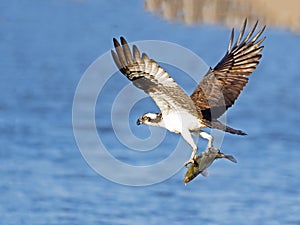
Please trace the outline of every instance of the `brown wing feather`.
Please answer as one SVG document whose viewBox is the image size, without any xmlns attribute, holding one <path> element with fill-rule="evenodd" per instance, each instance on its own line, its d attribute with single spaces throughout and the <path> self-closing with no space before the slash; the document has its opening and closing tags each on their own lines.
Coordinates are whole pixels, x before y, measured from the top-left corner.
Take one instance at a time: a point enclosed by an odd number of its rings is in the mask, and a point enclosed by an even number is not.
<svg viewBox="0 0 300 225">
<path fill-rule="evenodd" d="M 261 57 L 261 52 L 263 48 L 261 45 L 265 38 L 258 40 L 265 28 L 265 26 L 256 34 L 253 36 L 258 23 L 256 23 L 244 39 L 243 38 L 248 19 L 246 19 L 241 30 L 238 38 L 233 47 L 232 45 L 234 38 L 234 30 L 232 30 L 231 36 L 227 51 L 225 55 L 219 63 L 214 68 L 209 70 L 191 95 L 192 100 L 195 102 L 197 109 L 201 113 L 204 118 L 210 121 L 219 118 L 228 108 L 232 106 L 248 81 L 248 77 L 255 69 L 258 64 Z"/>
<path fill-rule="evenodd" d="M 168 111 L 175 110 L 186 111 L 195 116 L 198 116 L 196 108 L 192 100 L 177 84 L 162 67 L 161 67 L 152 59 L 150 59 L 144 52 L 140 57 L 140 53 L 137 47 L 133 44 L 132 53 L 125 39 L 121 37 L 121 44 L 114 38 L 113 40 L 116 52 L 112 50 L 111 53 L 115 63 L 119 69 L 128 79 L 132 81 L 135 86 L 141 89 L 148 94 L 155 102 L 160 109 L 162 113 L 168 113 Z"/>
</svg>

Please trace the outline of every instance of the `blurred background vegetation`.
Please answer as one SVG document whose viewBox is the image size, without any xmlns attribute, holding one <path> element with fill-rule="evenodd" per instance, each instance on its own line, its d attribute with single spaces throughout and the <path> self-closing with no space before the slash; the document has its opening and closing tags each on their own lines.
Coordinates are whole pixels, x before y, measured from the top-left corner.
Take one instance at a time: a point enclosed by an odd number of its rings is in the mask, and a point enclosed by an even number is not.
<svg viewBox="0 0 300 225">
<path fill-rule="evenodd" d="M 251 21 L 259 19 L 269 25 L 288 28 L 295 32 L 300 32 L 300 15 L 299 11 L 300 7 L 300 2 L 296 0 L 288 0 L 284 1 L 280 0 L 251 0 L 247 1 L 243 0 L 146 0 L 144 4 L 145 9 L 158 15 L 170 21 L 181 22 L 188 25 L 192 25 L 200 23 L 216 24 L 219 23 L 225 24 L 230 27 L 239 26 L 246 16 Z"/>
</svg>

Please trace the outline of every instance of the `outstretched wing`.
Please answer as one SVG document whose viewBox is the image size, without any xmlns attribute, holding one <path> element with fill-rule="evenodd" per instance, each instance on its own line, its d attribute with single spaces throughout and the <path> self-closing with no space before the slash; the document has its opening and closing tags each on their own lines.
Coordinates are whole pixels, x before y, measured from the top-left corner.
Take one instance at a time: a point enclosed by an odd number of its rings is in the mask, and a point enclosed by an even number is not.
<svg viewBox="0 0 300 225">
<path fill-rule="evenodd" d="M 247 22 L 247 18 L 233 47 L 232 45 L 234 38 L 234 28 L 232 31 L 228 49 L 225 55 L 220 62 L 216 65 L 214 69 L 210 69 L 201 81 L 192 94 L 191 97 L 195 103 L 197 108 L 201 113 L 204 119 L 211 120 L 219 118 L 228 108 L 232 106 L 248 81 L 248 77 L 255 69 L 258 64 L 261 57 L 261 52 L 263 48 L 261 45 L 265 38 L 258 40 L 265 28 L 265 25 L 256 35 L 252 36 L 258 24 L 258 20 L 244 39 L 243 38 Z"/>
<path fill-rule="evenodd" d="M 115 63 L 119 69 L 128 79 L 132 81 L 135 86 L 141 89 L 147 93 L 155 102 L 163 114 L 173 110 L 180 111 L 186 111 L 195 116 L 197 116 L 197 111 L 193 101 L 191 99 L 177 84 L 162 67 L 161 67 L 152 59 L 151 59 L 144 53 L 140 57 L 140 53 L 137 47 L 133 44 L 132 53 L 125 39 L 121 37 L 121 44 L 114 38 L 113 40 L 116 52 L 115 53 L 112 49 L 111 53 Z"/>
</svg>

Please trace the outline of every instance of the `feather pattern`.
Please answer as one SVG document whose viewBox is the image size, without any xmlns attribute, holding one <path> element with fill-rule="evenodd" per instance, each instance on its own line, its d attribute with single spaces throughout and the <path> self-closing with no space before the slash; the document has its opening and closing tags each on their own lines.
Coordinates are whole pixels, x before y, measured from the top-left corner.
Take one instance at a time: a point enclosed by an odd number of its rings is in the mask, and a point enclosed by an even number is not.
<svg viewBox="0 0 300 225">
<path fill-rule="evenodd" d="M 243 38 L 247 24 L 247 20 L 246 18 L 236 41 L 233 46 L 234 38 L 234 29 L 232 29 L 231 37 L 229 42 L 228 49 L 225 55 L 217 65 L 212 69 L 210 69 L 200 82 L 190 97 L 195 103 L 198 111 L 202 114 L 203 118 L 209 121 L 217 120 L 228 108 L 232 106 L 247 83 L 248 81 L 248 77 L 255 69 L 258 64 L 261 57 L 261 52 L 263 48 L 261 45 L 265 38 L 258 40 L 265 28 L 265 26 L 253 36 L 258 24 L 258 20 L 254 25 L 244 39 Z"/>
<path fill-rule="evenodd" d="M 119 70 L 137 87 L 141 89 L 151 97 L 155 102 L 163 114 L 167 114 L 171 111 L 184 111 L 189 113 L 198 118 L 199 116 L 193 101 L 177 84 L 164 69 L 157 64 L 154 60 L 149 58 L 144 52 L 141 57 L 141 55 L 137 47 L 134 44 L 131 52 L 127 42 L 122 36 L 120 39 L 121 45 L 114 37 L 113 41 L 115 47 L 115 51 L 111 51 L 112 56 Z"/>
</svg>

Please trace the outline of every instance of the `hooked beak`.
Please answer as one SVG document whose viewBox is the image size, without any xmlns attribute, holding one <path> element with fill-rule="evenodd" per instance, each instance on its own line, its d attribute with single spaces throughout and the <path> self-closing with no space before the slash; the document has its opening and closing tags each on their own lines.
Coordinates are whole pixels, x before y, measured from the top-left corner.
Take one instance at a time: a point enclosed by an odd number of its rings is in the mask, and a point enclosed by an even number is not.
<svg viewBox="0 0 300 225">
<path fill-rule="evenodd" d="M 140 125 L 141 123 L 140 117 L 136 122 L 137 125 Z"/>
</svg>

